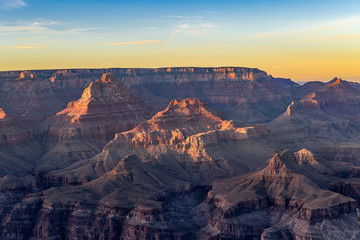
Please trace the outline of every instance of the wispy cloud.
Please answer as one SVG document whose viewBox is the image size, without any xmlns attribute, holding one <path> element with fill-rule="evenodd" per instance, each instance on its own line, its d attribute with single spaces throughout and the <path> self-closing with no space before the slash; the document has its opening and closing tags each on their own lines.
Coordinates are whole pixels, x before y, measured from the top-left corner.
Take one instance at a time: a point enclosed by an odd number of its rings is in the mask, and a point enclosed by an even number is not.
<svg viewBox="0 0 360 240">
<path fill-rule="evenodd" d="M 191 29 L 193 26 L 189 24 L 182 24 L 177 26 L 179 27 L 177 28 L 184 29 Z"/>
<path fill-rule="evenodd" d="M 208 31 L 218 27 L 219 26 L 210 23 L 192 24 L 185 23 L 183 24 L 177 25 L 176 29 L 172 31 L 172 36 L 173 36 L 178 33 L 186 33 L 194 35 L 205 35 Z"/>
<path fill-rule="evenodd" d="M 6 10 L 9 9 L 14 9 L 26 6 L 25 2 L 22 0 L 0 0 L 0 9 Z"/>
<path fill-rule="evenodd" d="M 174 36 L 178 33 L 186 33 L 194 35 L 205 35 L 205 32 L 203 32 L 199 30 L 188 30 L 180 29 L 176 29 L 172 32 L 172 36 Z"/>
<path fill-rule="evenodd" d="M 165 28 L 153 27 L 149 27 L 146 29 L 152 30 L 167 31 L 173 31 L 171 29 Z"/>
<path fill-rule="evenodd" d="M 45 49 L 49 48 L 50 45 L 54 45 L 51 43 L 34 43 L 30 44 L 26 44 L 15 46 L 11 46 L 6 48 L 13 49 Z"/>
<path fill-rule="evenodd" d="M 144 40 L 142 41 L 125 42 L 113 43 L 106 43 L 102 45 L 106 45 L 111 46 L 124 45 L 148 45 L 163 44 L 168 43 L 168 41 L 158 40 Z"/>
<path fill-rule="evenodd" d="M 169 18 L 182 19 L 202 19 L 206 17 L 202 16 L 188 16 L 176 15 L 174 16 L 165 16 L 165 18 Z"/>
<path fill-rule="evenodd" d="M 77 33 L 85 31 L 92 30 L 91 28 L 70 28 L 66 29 L 67 24 L 64 24 L 59 22 L 47 20 L 35 20 L 37 21 L 28 22 L 6 23 L 0 23 L 0 35 L 4 35 L 25 34 L 60 34 L 73 33 Z"/>
</svg>

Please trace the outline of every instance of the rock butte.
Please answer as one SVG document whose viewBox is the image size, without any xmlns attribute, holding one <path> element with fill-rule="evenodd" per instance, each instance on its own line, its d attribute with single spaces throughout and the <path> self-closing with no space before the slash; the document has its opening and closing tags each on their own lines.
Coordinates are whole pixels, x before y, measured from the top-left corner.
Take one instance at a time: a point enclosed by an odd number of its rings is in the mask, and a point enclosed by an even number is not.
<svg viewBox="0 0 360 240">
<path fill-rule="evenodd" d="M 360 239 L 357 210 L 360 199 L 360 84 L 336 78 L 328 82 L 310 82 L 301 86 L 288 79 L 276 78 L 259 69 L 236 67 L 198 68 L 187 67 L 183 68 L 137 69 L 73 69 L 0 72 L 0 133 L 0 239 L 212 239 L 299 239 L 303 240 L 332 239 Z"/>
<path fill-rule="evenodd" d="M 47 120 L 48 125 L 47 146 L 49 150 L 40 160 L 39 165 L 36 170 L 43 172 L 55 167 L 66 166 L 80 159 L 91 157 L 98 153 L 107 142 L 113 138 L 116 133 L 130 130 L 142 121 L 149 119 L 151 117 L 149 108 L 141 99 L 137 98 L 130 94 L 125 85 L 113 74 L 108 73 L 101 76 L 101 78 L 91 83 L 84 91 L 80 99 L 69 103 L 66 108 Z M 53 166 L 49 166 L 48 162 L 51 161 L 52 158 Z"/>
</svg>

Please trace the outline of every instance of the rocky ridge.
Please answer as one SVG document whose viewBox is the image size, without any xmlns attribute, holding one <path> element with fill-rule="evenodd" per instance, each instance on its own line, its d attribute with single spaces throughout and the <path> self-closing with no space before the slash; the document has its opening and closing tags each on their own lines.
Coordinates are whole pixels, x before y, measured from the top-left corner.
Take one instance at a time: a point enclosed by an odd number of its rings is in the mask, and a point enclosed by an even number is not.
<svg viewBox="0 0 360 240">
<path fill-rule="evenodd" d="M 256 173 L 214 184 L 213 189 L 209 192 L 208 197 L 201 209 L 212 209 L 216 221 L 210 223 L 207 230 L 214 229 L 225 237 L 243 238 L 248 234 L 243 229 L 243 222 L 252 214 L 253 227 L 263 228 L 262 238 L 266 238 L 274 234 L 286 235 L 292 240 L 291 234 L 297 239 L 315 239 L 325 237 L 316 224 L 330 222 L 326 227 L 331 226 L 332 222 L 341 221 L 343 215 L 354 214 L 350 219 L 354 222 L 357 204 L 356 200 L 338 193 L 332 192 L 329 188 L 334 180 L 330 180 L 326 173 L 326 162 L 316 160 L 309 150 L 304 149 L 298 152 L 287 150 L 279 154 L 275 154 L 269 161 L 267 167 Z M 346 239 L 355 234 L 359 235 L 359 230 L 355 227 L 349 232 L 343 232 L 342 238 Z M 327 232 L 327 234 L 339 237 L 339 232 Z M 224 234 L 224 230 L 230 231 Z"/>
<path fill-rule="evenodd" d="M 115 75 L 138 96 L 145 100 L 150 106 L 154 106 L 156 111 L 161 111 L 173 98 L 185 98 L 192 97 L 209 103 L 211 107 L 222 110 L 228 118 L 239 121 L 246 116 L 248 122 L 262 122 L 275 118 L 277 114 L 281 113 L 283 107 L 289 104 L 291 100 L 289 89 L 297 87 L 297 84 L 288 79 L 275 78 L 263 71 L 253 68 L 231 67 L 221 67 L 217 68 L 169 68 L 147 69 L 98 69 L 84 70 L 80 69 L 66 70 L 45 70 L 21 72 L 20 71 L 0 72 L 0 79 L 3 83 L 1 90 L 5 92 L 3 100 L 0 97 L 0 104 L 11 101 L 19 104 L 11 104 L 12 112 L 23 113 L 25 109 L 37 107 L 37 112 L 47 113 L 46 116 L 37 115 L 37 117 L 49 117 L 48 113 L 52 114 L 61 110 L 66 103 L 79 98 L 84 88 L 107 72 L 111 72 Z M 20 101 L 19 96 L 26 96 L 30 93 L 35 93 L 33 97 L 29 95 L 27 101 Z M 33 114 L 35 109 L 27 114 Z"/>
<path fill-rule="evenodd" d="M 334 79 L 328 83 L 324 84 L 315 91 L 308 94 L 299 101 L 295 101 L 290 104 L 285 112 L 277 118 L 267 125 L 273 129 L 283 129 L 288 128 L 301 129 L 308 134 L 322 138 L 329 138 L 335 141 L 357 141 L 357 137 L 360 129 L 358 112 L 360 112 L 360 92 L 349 83 L 340 79 Z"/>
<path fill-rule="evenodd" d="M 172 164 L 171 168 L 175 171 L 183 172 L 184 176 L 190 175 L 183 168 L 191 170 L 196 164 L 198 168 L 203 168 L 208 173 L 200 172 L 198 181 L 206 178 L 202 175 L 214 174 L 214 177 L 224 171 L 232 175 L 236 170 L 245 171 L 248 167 L 244 168 L 244 164 L 251 166 L 252 162 L 237 164 L 234 157 L 227 157 L 229 154 L 221 149 L 214 151 L 214 146 L 224 144 L 238 145 L 239 149 L 245 148 L 241 145 L 249 145 L 259 146 L 261 141 L 256 140 L 267 134 L 266 127 L 262 126 L 240 128 L 236 127 L 235 122 L 224 120 L 213 110 L 206 104 L 194 99 L 187 99 L 181 100 L 177 99 L 172 101 L 166 109 L 156 114 L 150 120 L 142 122 L 135 128 L 129 131 L 116 134 L 115 138 L 107 144 L 99 155 L 91 159 L 81 161 L 65 169 L 52 173 L 48 175 L 50 179 L 64 179 L 68 182 L 80 181 L 81 182 L 98 177 L 111 170 L 118 164 L 118 160 L 126 157 L 127 155 L 134 154 L 144 162 L 162 163 L 162 165 Z M 254 155 L 255 162 L 260 160 L 267 153 L 260 151 Z M 259 149 L 266 149 L 270 147 L 265 145 Z M 246 159 L 243 155 L 240 159 Z M 232 147 L 235 152 L 234 145 Z M 211 163 L 210 166 L 206 163 Z"/>
</svg>

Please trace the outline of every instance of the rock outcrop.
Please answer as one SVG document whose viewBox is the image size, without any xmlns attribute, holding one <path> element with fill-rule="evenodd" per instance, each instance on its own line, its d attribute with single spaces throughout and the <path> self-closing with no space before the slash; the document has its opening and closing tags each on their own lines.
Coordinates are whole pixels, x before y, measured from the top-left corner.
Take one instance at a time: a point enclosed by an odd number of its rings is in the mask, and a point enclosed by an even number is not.
<svg viewBox="0 0 360 240">
<path fill-rule="evenodd" d="M 218 220 L 210 223 L 209 229 L 215 229 L 223 235 L 223 231 L 219 228 L 219 221 L 225 226 L 241 229 L 251 213 L 254 223 L 263 222 L 259 227 L 265 230 L 262 234 L 263 238 L 268 237 L 280 236 L 284 235 L 289 237 L 289 233 L 299 239 L 315 239 L 314 236 L 324 234 L 316 227 L 316 223 L 322 223 L 341 219 L 344 214 L 354 214 L 358 203 L 354 199 L 329 190 L 332 181 L 324 173 L 328 171 L 325 162 L 319 163 L 309 151 L 305 149 L 298 152 L 287 150 L 270 159 L 267 167 L 260 171 L 251 175 L 214 184 L 204 205 L 209 205 Z M 236 236 L 246 238 L 249 233 L 239 231 Z M 341 235 L 341 228 L 331 230 Z M 230 232 L 224 236 L 230 237 L 235 232 Z M 353 227 L 352 232 L 358 234 L 357 229 Z"/>
<path fill-rule="evenodd" d="M 40 172 L 45 172 L 67 166 L 81 159 L 87 159 L 99 153 L 104 146 L 109 140 L 114 138 L 115 134 L 132 129 L 141 122 L 151 117 L 149 107 L 140 99 L 135 97 L 127 90 L 126 86 L 111 73 L 107 73 L 97 80 L 93 82 L 87 87 L 79 100 L 70 102 L 66 108 L 53 117 L 46 119 L 49 126 L 46 137 L 46 142 L 48 150 L 44 156 L 37 162 L 36 170 Z"/>
<path fill-rule="evenodd" d="M 198 168 L 203 168 L 196 177 L 198 181 L 203 181 L 207 176 L 218 177 L 224 175 L 224 172 L 231 175 L 238 171 L 244 172 L 259 165 L 259 161 L 273 152 L 269 143 L 264 142 L 260 137 L 268 135 L 267 129 L 263 126 L 239 128 L 231 121 L 223 120 L 220 115 L 206 104 L 194 99 L 172 100 L 166 109 L 156 114 L 150 120 L 142 122 L 135 128 L 129 131 L 116 134 L 115 138 L 106 145 L 100 154 L 91 159 L 81 161 L 65 169 L 48 174 L 49 179 L 65 179 L 69 182 L 82 182 L 94 179 L 110 171 L 117 165 L 119 160 L 131 154 L 135 154 L 144 162 L 156 162 L 169 167 L 185 176 L 193 178 L 191 169 Z M 259 146 L 259 151 L 253 155 L 253 161 L 245 162 L 250 150 L 249 149 Z M 224 151 L 219 145 L 228 145 L 228 149 Z"/>
<path fill-rule="evenodd" d="M 150 118 L 150 108 L 144 104 L 141 99 L 137 98 L 130 94 L 125 85 L 110 73 L 102 75 L 101 79 L 91 83 L 84 91 L 82 97 L 78 100 L 69 103 L 66 109 L 58 113 L 56 118 L 49 119 L 52 124 L 49 131 L 50 141 L 61 142 L 76 137 L 76 135 L 81 135 L 86 138 L 91 139 L 100 139 L 107 140 L 113 138 L 115 133 L 129 130 L 133 128 L 141 122 Z"/>
<path fill-rule="evenodd" d="M 331 139 L 333 141 L 358 141 L 358 136 L 360 129 L 359 115 L 360 111 L 360 91 L 347 82 L 337 78 L 328 83 L 315 87 L 316 91 L 310 93 L 299 101 L 295 101 L 290 104 L 286 112 L 267 125 L 272 129 L 280 130 L 281 129 L 300 129 L 307 134 L 321 138 Z"/>
</svg>

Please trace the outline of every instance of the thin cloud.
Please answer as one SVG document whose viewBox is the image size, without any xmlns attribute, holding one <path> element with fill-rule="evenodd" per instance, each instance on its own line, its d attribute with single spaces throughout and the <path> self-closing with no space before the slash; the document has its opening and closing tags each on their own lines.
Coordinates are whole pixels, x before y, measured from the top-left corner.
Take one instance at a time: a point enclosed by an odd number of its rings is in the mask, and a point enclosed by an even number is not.
<svg viewBox="0 0 360 240">
<path fill-rule="evenodd" d="M 15 9 L 20 8 L 26 6 L 25 2 L 22 0 L 0 0 L 0 9 L 5 10 L 11 9 Z"/>
<path fill-rule="evenodd" d="M 193 28 L 193 26 L 189 24 L 182 24 L 178 26 L 178 28 L 183 29 L 189 29 Z"/>
<path fill-rule="evenodd" d="M 168 41 L 156 40 L 144 40 L 142 41 L 127 42 L 113 43 L 105 43 L 104 45 L 112 46 L 125 45 L 151 45 L 160 44 L 164 44 L 168 43 Z"/>
<path fill-rule="evenodd" d="M 78 33 L 86 31 L 95 30 L 95 28 L 73 28 L 75 29 L 70 29 L 61 31 L 61 33 Z"/>
<path fill-rule="evenodd" d="M 49 48 L 50 45 L 54 45 L 51 43 L 34 43 L 30 44 L 26 44 L 15 46 L 11 46 L 6 48 L 13 49 L 45 49 Z"/>
<path fill-rule="evenodd" d="M 79 28 L 61 29 L 59 28 L 64 28 L 64 24 L 60 23 L 60 22 L 44 20 L 36 20 L 38 21 L 28 22 L 19 22 L 15 24 L 11 24 L 7 23 L 0 24 L 0 35 L 10 35 L 22 33 L 25 34 L 60 34 L 75 33 L 79 33 L 84 31 L 93 30 L 90 28 Z"/>
<path fill-rule="evenodd" d="M 182 19 L 202 19 L 206 17 L 202 16 L 184 16 L 178 15 L 176 16 L 165 16 L 165 18 L 169 18 Z"/>
<path fill-rule="evenodd" d="M 193 24 L 190 24 L 184 23 L 186 24 L 181 24 L 177 26 L 175 30 L 172 31 L 172 35 L 173 37 L 178 33 L 186 33 L 194 35 L 204 35 L 209 31 L 213 29 L 218 27 L 218 25 L 210 24 L 212 23 Z"/>
<path fill-rule="evenodd" d="M 164 28 L 152 27 L 148 27 L 149 30 L 153 30 L 166 31 L 171 31 L 171 29 Z"/>
<path fill-rule="evenodd" d="M 29 46 L 13 46 L 11 47 L 7 47 L 10 49 L 46 49 L 49 47 L 43 47 Z"/>
<path fill-rule="evenodd" d="M 181 29 L 177 29 L 172 32 L 172 36 L 174 36 L 178 33 L 186 33 L 194 35 L 205 35 L 205 32 L 203 32 L 199 30 L 187 30 Z"/>
</svg>

